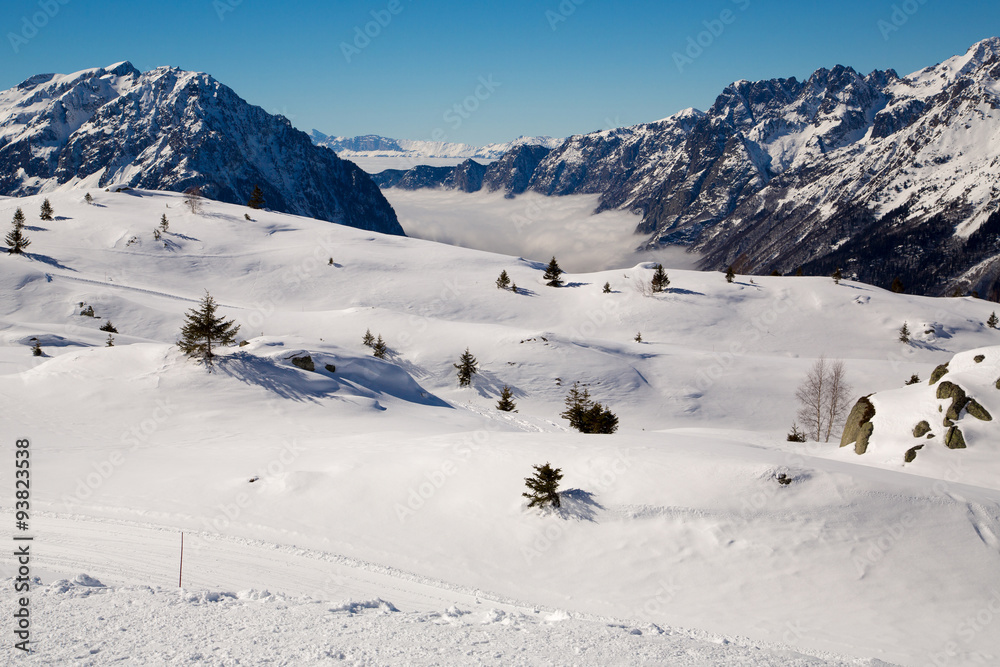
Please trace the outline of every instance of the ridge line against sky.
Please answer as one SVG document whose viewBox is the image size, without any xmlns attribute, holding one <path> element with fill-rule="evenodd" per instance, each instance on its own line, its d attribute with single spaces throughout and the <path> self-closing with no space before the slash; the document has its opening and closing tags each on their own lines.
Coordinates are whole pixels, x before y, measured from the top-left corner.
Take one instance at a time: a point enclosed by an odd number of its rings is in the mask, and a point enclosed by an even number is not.
<svg viewBox="0 0 1000 667">
<path fill-rule="evenodd" d="M 615 4 L 600 0 L 513 0 L 493 7 L 452 0 L 385 0 L 326 3 L 307 0 L 290 9 L 277 3 L 248 0 L 182 0 L 162 6 L 110 0 L 96 8 L 82 0 L 9 0 L 1 8 L 0 89 L 11 88 L 35 73 L 68 73 L 128 60 L 143 72 L 165 64 L 208 73 L 252 103 L 285 116 L 299 129 L 343 136 L 374 134 L 402 139 L 451 141 L 479 145 L 533 135 L 563 136 L 653 121 L 690 107 L 706 110 L 727 84 L 740 79 L 807 78 L 817 69 L 845 65 L 863 73 L 893 68 L 902 76 L 966 52 L 973 43 L 1000 33 L 1000 5 L 983 1 L 896 0 L 891 2 L 850 0 L 804 8 L 791 2 L 765 3 L 761 0 L 715 0 L 699 3 L 641 1 Z"/>
</svg>

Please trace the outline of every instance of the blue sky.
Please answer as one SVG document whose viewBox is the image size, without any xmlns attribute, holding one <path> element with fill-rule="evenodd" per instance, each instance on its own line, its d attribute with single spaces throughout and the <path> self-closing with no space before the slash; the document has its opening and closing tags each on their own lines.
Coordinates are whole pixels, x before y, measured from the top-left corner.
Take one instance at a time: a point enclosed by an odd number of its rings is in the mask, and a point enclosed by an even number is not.
<svg viewBox="0 0 1000 667">
<path fill-rule="evenodd" d="M 757 0 L 712 0 L 708 2 L 610 2 L 606 0 L 506 0 L 501 3 L 417 0 L 276 3 L 259 0 L 176 0 L 170 3 L 68 0 L 5 0 L 0 11 L 0 88 L 10 88 L 34 73 L 74 71 L 128 59 L 143 71 L 164 64 L 209 73 L 254 104 L 287 116 L 300 129 L 343 135 L 375 133 L 397 138 L 450 140 L 479 144 L 527 135 L 561 136 L 659 119 L 687 107 L 707 108 L 725 85 L 740 78 L 806 77 L 817 68 L 845 64 L 864 73 L 892 67 L 903 75 L 965 51 L 974 41 L 1000 34 L 1000 3 L 992 1 L 894 0 L 849 0 L 811 4 Z"/>
</svg>

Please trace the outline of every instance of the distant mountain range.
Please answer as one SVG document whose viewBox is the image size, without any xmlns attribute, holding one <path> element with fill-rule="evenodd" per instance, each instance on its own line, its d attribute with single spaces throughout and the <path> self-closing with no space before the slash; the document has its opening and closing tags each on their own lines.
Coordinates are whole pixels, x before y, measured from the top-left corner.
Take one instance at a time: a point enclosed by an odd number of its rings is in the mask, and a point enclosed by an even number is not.
<svg viewBox="0 0 1000 667">
<path fill-rule="evenodd" d="M 563 143 L 564 139 L 554 139 L 550 137 L 521 137 L 509 142 L 488 144 L 484 146 L 475 146 L 459 143 L 393 139 L 375 135 L 367 135 L 351 137 L 334 137 L 326 135 L 314 129 L 310 135 L 314 143 L 330 148 L 344 158 L 363 157 L 439 158 L 476 158 L 482 160 L 496 160 L 514 148 L 525 145 L 544 146 L 551 149 Z"/>
<path fill-rule="evenodd" d="M 849 67 L 817 70 L 808 80 L 738 81 L 726 88 L 707 112 L 690 109 L 652 123 L 570 137 L 557 147 L 540 146 L 528 157 L 522 147 L 514 147 L 489 168 L 469 162 L 432 172 L 425 166 L 403 173 L 384 172 L 375 177 L 382 187 L 438 187 L 503 189 L 513 194 L 529 190 L 547 195 L 600 194 L 599 210 L 626 209 L 644 216 L 635 233 L 644 236 L 644 248 L 679 243 L 704 254 L 703 268 L 721 270 L 732 264 L 740 274 L 802 271 L 827 275 L 840 267 L 845 275 L 886 287 L 899 276 L 909 291 L 930 294 L 970 293 L 1000 299 L 1000 87 L 1000 38 L 990 38 L 974 45 L 967 53 L 901 78 L 893 69 L 862 75 Z M 516 170 L 493 167 L 507 161 L 518 164 Z"/>
<path fill-rule="evenodd" d="M 20 196 L 79 186 L 106 187 L 111 185 L 174 191 L 197 187 L 209 198 L 230 203 L 246 203 L 254 186 L 261 186 L 267 208 L 391 234 L 404 234 L 392 208 L 367 174 L 355 165 L 312 143 L 308 135 L 292 127 L 288 120 L 247 103 L 232 90 L 206 74 L 165 67 L 142 73 L 126 61 L 107 68 L 90 69 L 68 75 L 39 74 L 0 94 L 0 195 Z"/>
</svg>

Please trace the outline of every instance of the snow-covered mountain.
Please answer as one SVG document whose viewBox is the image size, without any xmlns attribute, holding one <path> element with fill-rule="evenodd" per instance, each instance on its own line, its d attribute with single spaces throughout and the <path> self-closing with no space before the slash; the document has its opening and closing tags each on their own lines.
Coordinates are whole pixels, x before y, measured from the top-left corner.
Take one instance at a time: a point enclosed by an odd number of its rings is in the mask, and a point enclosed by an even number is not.
<svg viewBox="0 0 1000 667">
<path fill-rule="evenodd" d="M 179 191 L 198 186 L 206 197 L 226 202 L 245 203 L 254 187 L 260 185 L 268 208 L 385 233 L 403 234 L 391 207 L 364 171 L 312 143 L 307 134 L 293 128 L 288 121 L 247 103 L 232 90 L 206 74 L 165 67 L 142 73 L 125 61 L 107 68 L 90 69 L 68 75 L 39 74 L 0 94 L 0 194 L 23 195 L 84 186 L 124 186 Z"/>
<path fill-rule="evenodd" d="M 721 270 L 732 264 L 746 273 L 791 272 L 802 266 L 807 274 L 828 274 L 838 267 L 864 281 L 885 286 L 898 276 L 911 291 L 936 294 L 977 291 L 984 296 L 1000 296 L 1000 217 L 997 204 L 1000 185 L 1000 38 L 991 38 L 974 45 L 967 53 L 902 78 L 890 69 L 863 75 L 846 66 L 818 70 L 807 80 L 738 81 L 726 88 L 707 112 L 690 109 L 656 122 L 571 137 L 542 158 L 527 180 L 526 189 L 548 195 L 584 193 L 601 195 L 599 209 L 626 209 L 644 215 L 635 232 L 646 237 L 645 245 L 681 244 L 705 254 L 704 267 Z"/>
<path fill-rule="evenodd" d="M 351 137 L 329 136 L 314 129 L 311 134 L 312 140 L 318 145 L 330 148 L 345 158 L 361 157 L 374 158 L 411 158 L 417 160 L 424 158 L 476 158 L 487 161 L 498 159 L 512 149 L 524 145 L 553 148 L 561 144 L 564 140 L 548 137 L 520 137 L 508 142 L 486 144 L 482 146 L 475 146 L 467 144 L 424 140 L 404 140 L 387 138 L 376 135 L 367 135 Z"/>
</svg>

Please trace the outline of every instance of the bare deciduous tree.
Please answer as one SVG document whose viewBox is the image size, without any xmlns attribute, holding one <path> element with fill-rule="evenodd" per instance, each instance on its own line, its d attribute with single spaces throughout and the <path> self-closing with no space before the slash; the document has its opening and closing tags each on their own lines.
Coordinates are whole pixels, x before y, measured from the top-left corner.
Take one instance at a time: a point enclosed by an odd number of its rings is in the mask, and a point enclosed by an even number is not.
<svg viewBox="0 0 1000 667">
<path fill-rule="evenodd" d="M 809 371 L 804 381 L 797 390 L 796 395 L 801 407 L 798 416 L 808 434 L 818 441 L 823 431 L 827 387 L 826 386 L 828 371 L 825 357 L 820 357 Z"/>
<path fill-rule="evenodd" d="M 846 380 L 846 372 L 843 360 L 835 360 L 829 366 L 827 398 L 827 419 L 825 441 L 829 442 L 834 426 L 846 417 L 850 398 L 851 386 Z"/>
<path fill-rule="evenodd" d="M 817 441 L 823 438 L 828 442 L 833 432 L 835 425 L 843 419 L 847 411 L 851 388 L 846 379 L 846 370 L 843 360 L 828 361 L 821 356 L 812 366 L 805 379 L 796 392 L 796 397 L 801 405 L 797 416 L 804 425 L 807 434 Z"/>
</svg>

